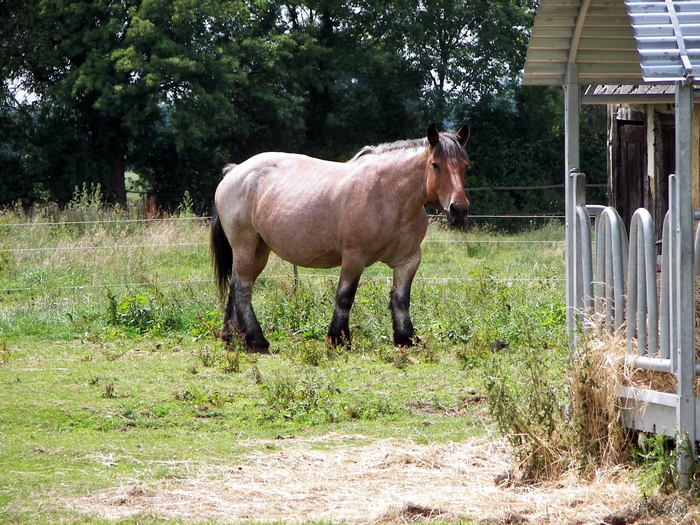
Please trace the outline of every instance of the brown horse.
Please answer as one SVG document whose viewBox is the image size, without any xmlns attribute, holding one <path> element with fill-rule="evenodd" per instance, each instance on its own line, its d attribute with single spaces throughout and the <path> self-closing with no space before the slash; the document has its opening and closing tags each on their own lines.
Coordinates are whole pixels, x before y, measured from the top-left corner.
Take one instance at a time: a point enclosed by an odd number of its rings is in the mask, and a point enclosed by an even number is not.
<svg viewBox="0 0 700 525">
<path fill-rule="evenodd" d="M 249 350 L 266 351 L 269 346 L 251 305 L 253 284 L 266 265 L 271 251 L 292 264 L 312 268 L 341 267 L 333 315 L 327 338 L 332 345 L 350 343 L 349 314 L 363 269 L 380 260 L 394 270 L 390 299 L 395 345 L 411 346 L 416 334 L 409 313 L 411 284 L 421 261 L 421 245 L 429 222 L 423 206 L 429 201 L 445 211 L 451 224 L 464 225 L 470 205 L 464 191 L 464 176 L 469 160 L 464 148 L 469 138 L 469 129 L 466 124 L 456 134 L 440 133 L 432 123 L 427 132 L 427 138 L 365 147 L 346 163 L 331 162 L 300 155 L 273 152 L 257 155 L 239 165 L 226 167 L 215 196 L 215 211 L 211 226 L 211 246 L 216 280 L 222 300 L 229 291 L 220 338 L 229 342 L 235 333 L 243 337 Z"/>
</svg>

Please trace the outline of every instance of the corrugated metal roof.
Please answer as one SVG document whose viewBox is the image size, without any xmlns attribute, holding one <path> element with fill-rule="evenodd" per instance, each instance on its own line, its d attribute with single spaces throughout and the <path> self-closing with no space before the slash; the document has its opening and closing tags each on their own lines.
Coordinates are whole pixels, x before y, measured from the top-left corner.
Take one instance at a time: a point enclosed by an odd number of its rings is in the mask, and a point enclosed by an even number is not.
<svg viewBox="0 0 700 525">
<path fill-rule="evenodd" d="M 578 64 L 579 83 L 584 84 L 638 84 L 643 82 L 637 47 L 624 0 L 541 0 L 536 16 L 528 48 L 523 80 L 524 85 L 564 85 L 568 61 Z"/>
<path fill-rule="evenodd" d="M 674 104 L 675 100 L 675 84 L 642 84 L 640 85 L 592 85 L 587 87 L 581 96 L 581 104 L 587 104 Z M 700 102 L 700 86 L 695 85 L 694 88 L 694 100 Z"/>
<path fill-rule="evenodd" d="M 526 58 L 523 83 L 531 85 L 564 85 L 568 63 L 577 64 L 579 83 L 584 85 L 617 84 L 637 85 L 646 82 L 674 82 L 690 76 L 700 80 L 700 1 L 684 0 L 541 0 L 536 16 Z"/>
<path fill-rule="evenodd" d="M 689 77 L 700 78 L 700 2 L 696 1 L 663 0 L 659 1 L 625 0 L 628 10 L 639 53 L 644 80 L 648 82 L 670 82 L 681 81 Z"/>
</svg>

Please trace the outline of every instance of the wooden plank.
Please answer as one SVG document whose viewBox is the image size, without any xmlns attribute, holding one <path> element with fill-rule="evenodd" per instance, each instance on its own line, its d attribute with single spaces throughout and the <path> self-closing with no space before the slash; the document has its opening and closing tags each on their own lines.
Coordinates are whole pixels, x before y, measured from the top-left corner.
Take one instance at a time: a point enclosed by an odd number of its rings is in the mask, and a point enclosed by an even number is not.
<svg viewBox="0 0 700 525">
<path fill-rule="evenodd" d="M 614 30 L 614 31 L 607 27 L 591 26 L 584 26 L 582 33 L 582 38 L 614 39 L 616 40 L 621 39 L 632 40 L 630 41 L 635 42 L 633 33 L 630 28 L 619 28 Z"/>
<path fill-rule="evenodd" d="M 528 52 L 527 59 L 531 67 L 534 63 L 553 62 L 557 62 L 562 63 L 566 62 L 568 54 L 568 49 L 534 49 L 530 48 Z"/>
<path fill-rule="evenodd" d="M 570 40 L 569 38 L 531 38 L 528 46 L 528 50 L 531 49 L 545 50 L 548 49 L 568 49 Z"/>
<path fill-rule="evenodd" d="M 602 51 L 608 52 L 613 51 L 621 51 L 637 53 L 637 47 L 635 41 L 631 39 L 615 38 L 616 39 L 584 38 L 582 37 L 580 42 L 579 49 Z"/>
<path fill-rule="evenodd" d="M 577 17 L 580 9 L 579 5 L 551 5 L 547 3 L 544 3 L 539 6 L 536 17 L 548 17 L 553 16 L 560 17 L 570 17 L 574 18 Z"/>
<path fill-rule="evenodd" d="M 538 17 L 535 22 L 535 26 L 540 27 L 569 27 L 573 28 L 575 25 L 575 18 L 571 17 Z"/>
<path fill-rule="evenodd" d="M 530 38 L 530 42 L 535 38 L 570 38 L 572 34 L 573 26 L 552 26 L 548 27 L 538 26 L 533 27 L 532 33 Z"/>
<path fill-rule="evenodd" d="M 602 52 L 598 50 L 581 49 L 578 54 L 577 61 L 579 63 L 584 63 L 584 62 L 605 64 L 610 63 L 615 63 L 630 64 L 639 67 L 639 56 L 636 50 L 610 50 L 607 52 Z"/>
</svg>

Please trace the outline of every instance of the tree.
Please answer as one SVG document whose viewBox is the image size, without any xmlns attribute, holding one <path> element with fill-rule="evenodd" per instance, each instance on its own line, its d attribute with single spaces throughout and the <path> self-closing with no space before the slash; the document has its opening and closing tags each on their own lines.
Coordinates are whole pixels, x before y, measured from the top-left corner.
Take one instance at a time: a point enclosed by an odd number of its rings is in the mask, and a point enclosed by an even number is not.
<svg viewBox="0 0 700 525">
<path fill-rule="evenodd" d="M 190 0 L 101 1 L 73 2 L 58 0 L 36 0 L 28 3 L 15 3 L 3 28 L 16 35 L 2 57 L 1 69 L 6 90 L 31 94 L 31 102 L 21 102 L 15 97 L 17 112 L 27 115 L 32 125 L 29 134 L 36 135 L 43 114 L 47 130 L 60 121 L 83 142 L 83 149 L 99 173 L 99 181 L 106 180 L 116 202 L 125 203 L 124 171 L 134 148 L 143 147 L 142 138 L 150 138 L 173 123 L 180 133 L 175 141 L 176 149 L 199 144 L 223 127 L 230 129 L 235 118 L 232 87 L 246 75 L 235 63 L 235 53 L 225 47 L 231 44 L 230 33 L 248 14 L 242 2 L 216 1 L 201 3 Z M 30 136 L 38 157 L 46 156 L 47 142 Z M 51 182 L 50 172 L 46 170 L 43 180 Z"/>
<path fill-rule="evenodd" d="M 448 122 L 454 119 L 453 108 L 467 101 L 476 102 L 486 94 L 502 94 L 508 82 L 517 78 L 524 63 L 529 30 L 533 22 L 537 2 L 533 0 L 413 0 L 399 3 L 391 10 L 397 14 L 398 23 L 386 23 L 393 41 L 402 47 L 402 51 L 416 70 L 420 71 L 424 79 L 424 95 L 438 121 Z"/>
<path fill-rule="evenodd" d="M 538 121 L 553 122 L 533 92 L 518 89 L 515 79 L 523 65 L 528 28 L 534 15 L 534 0 L 349 0 L 84 0 L 4 0 L 0 8 L 0 203 L 51 199 L 66 203 L 81 183 L 101 183 L 114 202 L 125 202 L 124 170 L 136 170 L 147 192 L 158 195 L 158 204 L 170 207 L 177 205 L 186 189 L 207 207 L 224 165 L 266 150 L 294 151 L 336 160 L 348 159 L 363 145 L 422 135 L 431 121 L 449 130 L 469 118 L 474 132 L 470 149 L 475 155 L 473 177 L 488 179 L 485 185 L 510 178 L 516 165 L 522 180 L 539 179 L 549 171 L 561 139 L 553 132 L 533 133 Z"/>
</svg>

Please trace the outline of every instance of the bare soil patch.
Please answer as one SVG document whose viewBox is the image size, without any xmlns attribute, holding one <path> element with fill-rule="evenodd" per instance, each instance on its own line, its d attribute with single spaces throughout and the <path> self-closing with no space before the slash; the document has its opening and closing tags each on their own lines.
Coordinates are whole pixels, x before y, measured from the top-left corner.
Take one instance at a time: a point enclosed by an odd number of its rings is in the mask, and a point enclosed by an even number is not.
<svg viewBox="0 0 700 525">
<path fill-rule="evenodd" d="M 362 436 L 329 435 L 312 441 L 289 439 L 275 442 L 277 451 L 251 453 L 237 464 L 224 466 L 206 462 L 178 462 L 178 476 L 153 482 L 128 481 L 113 489 L 67 502 L 70 507 L 85 514 L 115 519 L 141 514 L 169 519 L 208 520 L 230 523 L 249 521 L 272 521 L 294 523 L 320 520 L 353 524 L 372 523 L 407 523 L 419 520 L 472 520 L 488 523 L 639 523 L 640 496 L 633 482 L 623 471 L 604 472 L 585 482 L 571 475 L 552 483 L 527 486 L 510 483 L 507 475 L 513 468 L 512 457 L 505 442 L 479 439 L 459 443 L 420 445 L 392 440 L 383 440 L 360 445 L 369 439 Z"/>
</svg>

